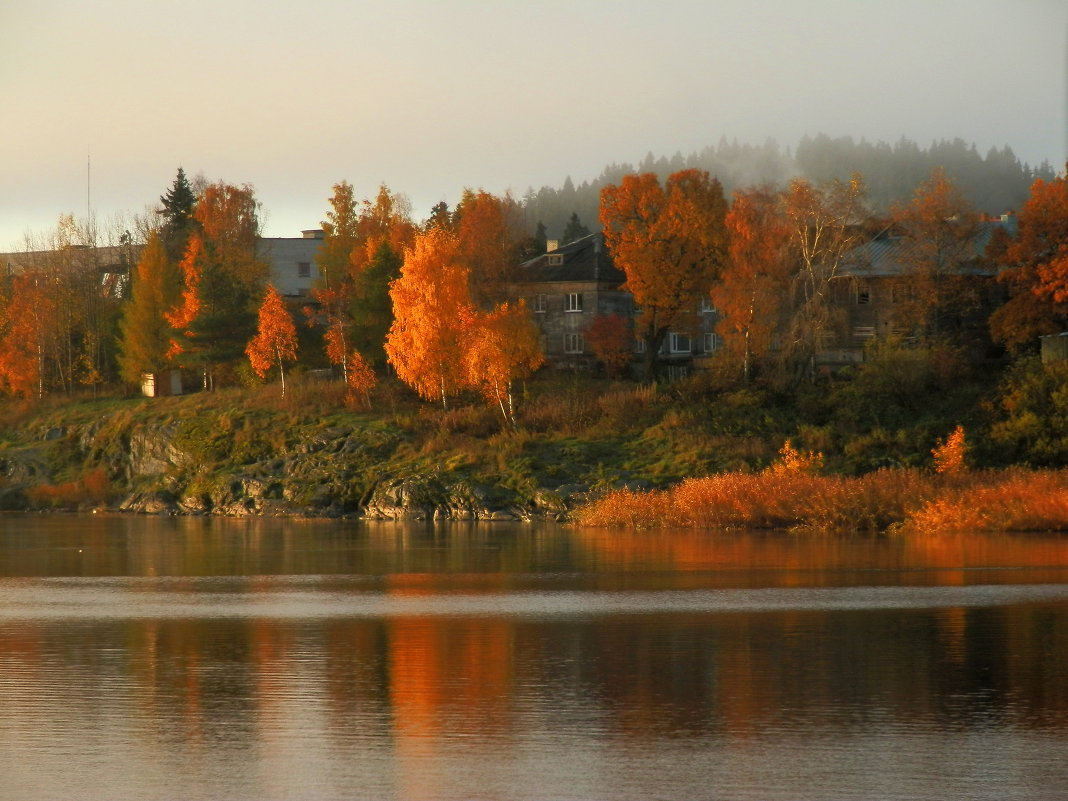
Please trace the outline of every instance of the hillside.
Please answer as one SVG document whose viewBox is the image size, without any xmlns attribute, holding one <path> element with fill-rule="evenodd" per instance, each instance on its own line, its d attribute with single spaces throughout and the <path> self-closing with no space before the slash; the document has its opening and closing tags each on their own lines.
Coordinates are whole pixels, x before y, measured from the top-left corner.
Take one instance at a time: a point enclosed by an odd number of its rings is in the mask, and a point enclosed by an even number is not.
<svg viewBox="0 0 1068 801">
<path fill-rule="evenodd" d="M 856 377 L 841 377 L 782 393 L 768 387 L 721 383 L 710 373 L 672 384 L 640 385 L 565 374 L 541 374 L 522 388 L 517 428 L 507 428 L 493 409 L 463 398 L 452 410 L 421 403 L 403 386 L 386 380 L 375 393 L 372 411 L 352 411 L 341 405 L 341 386 L 297 378 L 283 401 L 276 384 L 169 398 L 55 399 L 39 405 L 6 404 L 0 422 L 0 504 L 6 509 L 104 509 L 173 514 L 344 516 L 480 519 L 564 518 L 575 504 L 606 488 L 668 488 L 686 478 L 730 470 L 757 471 L 774 461 L 785 439 L 824 453 L 827 472 L 858 475 L 881 467 L 928 467 L 933 446 L 960 422 L 968 430 L 974 464 L 1035 463 L 1063 460 L 1054 423 L 1045 442 L 1015 428 L 1013 413 L 1033 417 L 1027 405 L 1056 392 L 1059 377 L 1045 388 L 1032 386 L 1041 368 L 1015 378 L 1013 412 L 1002 412 L 997 374 L 905 375 L 900 363 Z"/>
</svg>

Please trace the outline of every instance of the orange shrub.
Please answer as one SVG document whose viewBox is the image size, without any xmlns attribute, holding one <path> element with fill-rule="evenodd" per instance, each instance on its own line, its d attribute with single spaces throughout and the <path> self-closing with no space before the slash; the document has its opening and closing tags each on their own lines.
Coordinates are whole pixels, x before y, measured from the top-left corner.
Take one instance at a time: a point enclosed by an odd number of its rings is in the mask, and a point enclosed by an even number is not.
<svg viewBox="0 0 1068 801">
<path fill-rule="evenodd" d="M 818 476 L 802 472 L 768 471 L 760 474 L 728 473 L 689 479 L 669 489 L 643 493 L 629 491 L 611 492 L 575 512 L 574 521 L 584 525 L 647 528 L 669 526 L 703 528 L 798 528 L 816 530 L 859 530 L 882 531 L 901 523 L 906 531 L 1025 530 L 1068 530 L 1068 471 L 1015 470 L 946 475 L 916 470 L 886 469 L 859 477 Z"/>
<path fill-rule="evenodd" d="M 963 473 L 966 469 L 965 458 L 966 454 L 965 431 L 959 424 L 943 443 L 941 440 L 931 453 L 934 458 L 936 472 L 951 475 Z"/>
<path fill-rule="evenodd" d="M 78 480 L 54 484 L 42 484 L 27 490 L 27 497 L 32 507 L 42 508 L 69 509 L 77 508 L 85 504 L 97 504 L 105 502 L 109 493 L 110 485 L 105 468 L 97 467 L 88 471 Z"/>
</svg>

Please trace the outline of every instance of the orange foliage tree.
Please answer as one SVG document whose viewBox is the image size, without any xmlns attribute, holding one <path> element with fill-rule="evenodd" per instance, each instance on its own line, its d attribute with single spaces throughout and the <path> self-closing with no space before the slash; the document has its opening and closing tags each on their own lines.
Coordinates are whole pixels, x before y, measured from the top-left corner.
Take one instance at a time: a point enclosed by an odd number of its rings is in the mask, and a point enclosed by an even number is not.
<svg viewBox="0 0 1068 801">
<path fill-rule="evenodd" d="M 318 316 L 326 329 L 324 336 L 327 358 L 333 364 L 341 367 L 343 378 L 348 379 L 348 353 L 347 332 L 352 323 L 349 311 L 352 295 L 351 262 L 359 240 L 357 209 L 351 184 L 344 180 L 333 187 L 333 194 L 329 201 L 331 208 L 326 214 L 327 219 L 320 222 L 325 236 L 316 257 L 319 276 L 310 293 L 317 306 L 306 310 L 312 325 Z"/>
<path fill-rule="evenodd" d="M 964 428 L 959 424 L 944 442 L 940 440 L 931 453 L 934 459 L 936 472 L 949 475 L 957 475 L 966 471 L 966 455 L 967 449 Z"/>
<path fill-rule="evenodd" d="M 10 298 L 3 312 L 0 340 L 0 384 L 7 393 L 25 398 L 44 397 L 44 364 L 47 342 L 55 314 L 55 303 L 41 275 L 31 272 L 16 275 L 12 281 Z"/>
<path fill-rule="evenodd" d="M 626 275 L 625 287 L 642 310 L 635 323 L 639 334 L 646 342 L 645 377 L 654 377 L 660 348 L 669 331 L 692 331 L 700 298 L 707 296 L 720 271 L 726 255 L 726 232 L 724 221 L 727 208 L 720 183 L 703 171 L 688 169 L 669 175 L 663 187 L 655 174 L 627 175 L 618 186 L 609 184 L 602 189 L 600 215 L 606 243 L 616 264 Z"/>
<path fill-rule="evenodd" d="M 171 356 L 202 367 L 205 389 L 214 388 L 216 367 L 230 364 L 238 359 L 246 342 L 255 331 L 256 319 L 255 306 L 268 272 L 268 264 L 258 257 L 256 247 L 259 234 L 258 205 L 251 186 L 236 187 L 222 182 L 206 186 L 198 200 L 194 214 L 197 230 L 188 240 L 185 255 L 180 265 L 184 281 L 182 303 L 168 315 L 168 322 L 179 332 L 172 343 Z"/>
<path fill-rule="evenodd" d="M 449 397 L 461 389 L 464 383 L 460 367 L 474 315 L 468 284 L 468 270 L 461 264 L 458 239 L 448 230 L 433 228 L 425 233 L 417 234 L 411 247 L 406 249 L 400 276 L 389 286 L 394 316 L 385 344 L 388 360 L 400 378 L 426 400 L 440 399 L 446 409 Z"/>
<path fill-rule="evenodd" d="M 539 331 L 522 299 L 517 305 L 502 303 L 489 312 L 478 313 L 473 321 L 471 337 L 465 344 L 465 363 L 467 383 L 478 391 L 489 401 L 499 407 L 506 424 L 515 425 L 515 407 L 512 386 L 514 381 L 529 376 L 545 361 L 539 343 Z"/>
<path fill-rule="evenodd" d="M 1010 299 L 990 317 L 991 332 L 995 340 L 1015 350 L 1034 346 L 1040 336 L 1062 332 L 1068 324 L 1068 178 L 1062 176 L 1050 181 L 1036 180 L 1032 186 L 1030 197 L 1019 213 L 1017 234 L 1003 250 L 1003 263 L 1008 266 L 999 275 L 999 280 L 1008 287 Z"/>
<path fill-rule="evenodd" d="M 377 382 L 377 377 L 373 369 L 357 350 L 353 350 L 348 357 L 348 371 L 345 378 L 347 387 L 346 403 L 351 406 L 361 404 L 366 408 L 370 408 L 370 394 Z"/>
<path fill-rule="evenodd" d="M 717 326 L 729 354 L 741 363 L 743 375 L 748 381 L 755 361 L 769 352 L 781 319 L 791 268 L 791 232 L 784 215 L 780 196 L 765 187 L 744 191 L 737 191 L 725 221 L 728 235 L 728 258 L 718 281 L 711 291 L 712 299 L 721 316 Z"/>
<path fill-rule="evenodd" d="M 348 380 L 348 355 L 353 345 L 371 363 L 381 363 L 384 358 L 383 344 L 392 320 L 392 312 L 388 292 L 389 283 L 398 277 L 402 251 L 411 241 L 415 228 L 411 221 L 407 201 L 382 185 L 375 199 L 355 202 L 352 184 L 344 181 L 334 186 L 326 221 L 322 222 L 324 241 L 317 257 L 319 278 L 311 293 L 317 307 L 306 310 L 310 317 L 325 325 L 327 355 L 332 363 L 341 367 L 344 378 Z"/>
<path fill-rule="evenodd" d="M 496 196 L 483 190 L 466 189 L 453 215 L 453 225 L 459 241 L 461 259 L 470 271 L 473 299 L 477 305 L 484 308 L 501 300 L 505 292 L 505 286 L 518 259 L 522 230 L 522 213 L 513 198 Z"/>
<path fill-rule="evenodd" d="M 896 307 L 895 324 L 923 339 L 940 338 L 963 320 L 969 310 L 978 307 L 979 300 L 974 280 L 963 275 L 961 268 L 976 257 L 974 242 L 979 232 L 977 214 L 942 168 L 938 166 L 919 186 L 909 203 L 895 206 L 892 212 L 893 221 L 907 243 L 902 256 L 904 266 L 902 302 Z"/>
<path fill-rule="evenodd" d="M 602 364 L 607 375 L 614 378 L 622 375 L 632 360 L 634 349 L 634 338 L 630 323 L 624 316 L 617 314 L 597 315 L 585 332 L 584 336 L 593 353 Z"/>
<path fill-rule="evenodd" d="M 285 396 L 284 362 L 296 360 L 297 342 L 295 324 L 281 296 L 273 285 L 268 283 L 264 300 L 259 310 L 257 335 L 247 343 L 246 352 L 253 370 L 263 379 L 272 367 L 278 365 L 281 381 L 281 395 Z"/>
</svg>

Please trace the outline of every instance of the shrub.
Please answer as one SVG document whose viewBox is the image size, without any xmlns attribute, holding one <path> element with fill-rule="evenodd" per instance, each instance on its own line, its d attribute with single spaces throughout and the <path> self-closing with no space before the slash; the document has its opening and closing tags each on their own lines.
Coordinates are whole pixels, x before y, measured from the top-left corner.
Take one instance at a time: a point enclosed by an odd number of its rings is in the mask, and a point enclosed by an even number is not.
<svg viewBox="0 0 1068 801">
<path fill-rule="evenodd" d="M 89 470 L 79 479 L 58 484 L 42 484 L 27 491 L 27 497 L 32 507 L 60 509 L 73 509 L 88 504 L 101 504 L 107 501 L 110 488 L 110 484 L 105 467 L 96 467 Z"/>
<path fill-rule="evenodd" d="M 949 475 L 956 475 L 962 473 L 966 470 L 965 459 L 966 452 L 965 433 L 963 427 L 958 425 L 943 443 L 940 439 L 937 447 L 931 451 L 934 458 L 936 472 Z"/>
</svg>

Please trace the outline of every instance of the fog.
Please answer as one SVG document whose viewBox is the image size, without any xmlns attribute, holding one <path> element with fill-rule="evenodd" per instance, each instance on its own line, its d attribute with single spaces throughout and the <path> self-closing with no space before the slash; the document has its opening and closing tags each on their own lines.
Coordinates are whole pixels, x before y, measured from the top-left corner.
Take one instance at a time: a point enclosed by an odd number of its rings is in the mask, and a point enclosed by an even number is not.
<svg viewBox="0 0 1068 801">
<path fill-rule="evenodd" d="M 639 3 L 584 0 L 486 4 L 470 0 L 381 3 L 328 1 L 297 3 L 233 0 L 166 5 L 114 0 L 86 4 L 69 0 L 9 0 L 0 7 L 0 95 L 5 101 L 0 137 L 0 250 L 17 249 L 25 232 L 51 228 L 62 212 L 84 217 L 89 206 L 100 219 L 154 205 L 181 165 L 192 175 L 254 185 L 264 209 L 265 234 L 284 237 L 320 223 L 332 185 L 345 178 L 367 197 L 383 182 L 410 198 L 417 218 L 439 200 L 454 203 L 465 186 L 523 195 L 528 188 L 596 178 L 607 164 L 697 152 L 725 137 L 758 145 L 771 137 L 785 147 L 816 133 L 876 141 L 965 139 L 982 151 L 1007 145 L 1026 163 L 1062 165 L 1068 157 L 1067 7 L 1061 0 L 859 3 L 846 0 Z"/>
</svg>

